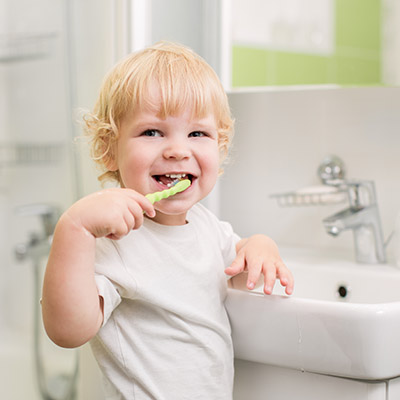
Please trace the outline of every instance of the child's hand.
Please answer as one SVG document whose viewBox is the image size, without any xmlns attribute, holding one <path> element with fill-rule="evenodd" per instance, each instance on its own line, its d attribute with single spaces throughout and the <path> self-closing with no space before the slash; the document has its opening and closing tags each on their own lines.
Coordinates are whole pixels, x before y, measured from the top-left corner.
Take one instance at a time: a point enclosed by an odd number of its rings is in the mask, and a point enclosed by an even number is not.
<svg viewBox="0 0 400 400">
<path fill-rule="evenodd" d="M 119 239 L 126 235 L 133 229 L 137 229 L 143 224 L 143 211 L 150 217 L 155 217 L 155 211 L 153 206 L 147 198 L 136 191 L 129 189 L 114 188 L 100 191 L 87 196 L 78 201 L 69 208 L 65 214 L 76 226 L 81 227 L 96 238 L 103 237 L 107 237 L 113 239 Z"/>
<path fill-rule="evenodd" d="M 281 259 L 277 246 L 273 240 L 264 235 L 254 235 L 249 238 L 240 240 L 236 247 L 237 255 L 231 266 L 225 269 L 225 273 L 232 276 L 233 286 L 236 287 L 236 283 L 243 281 L 238 275 L 245 271 L 248 272 L 246 283 L 246 287 L 251 290 L 255 288 L 260 277 L 264 274 L 264 294 L 271 294 L 276 280 L 279 279 L 282 286 L 286 287 L 285 291 L 288 295 L 292 294 L 294 285 L 294 280 L 292 275 Z"/>
</svg>

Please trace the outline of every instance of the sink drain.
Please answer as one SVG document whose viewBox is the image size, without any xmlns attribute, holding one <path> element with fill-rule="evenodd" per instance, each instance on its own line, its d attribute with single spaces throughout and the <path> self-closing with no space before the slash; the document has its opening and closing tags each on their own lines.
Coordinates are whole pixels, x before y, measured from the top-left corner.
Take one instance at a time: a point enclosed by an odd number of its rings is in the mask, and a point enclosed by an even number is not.
<svg viewBox="0 0 400 400">
<path fill-rule="evenodd" d="M 337 286 L 336 295 L 340 300 L 348 300 L 350 293 L 350 289 L 348 285 L 342 283 Z"/>
</svg>

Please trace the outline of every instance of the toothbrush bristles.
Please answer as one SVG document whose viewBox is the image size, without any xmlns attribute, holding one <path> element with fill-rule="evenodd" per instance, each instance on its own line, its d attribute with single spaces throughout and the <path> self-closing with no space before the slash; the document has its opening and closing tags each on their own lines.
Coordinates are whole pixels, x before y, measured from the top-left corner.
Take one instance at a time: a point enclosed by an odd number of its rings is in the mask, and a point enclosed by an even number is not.
<svg viewBox="0 0 400 400">
<path fill-rule="evenodd" d="M 175 179 L 175 180 L 167 184 L 167 187 L 170 188 L 174 187 L 176 184 L 180 182 L 180 181 L 179 179 Z"/>
</svg>

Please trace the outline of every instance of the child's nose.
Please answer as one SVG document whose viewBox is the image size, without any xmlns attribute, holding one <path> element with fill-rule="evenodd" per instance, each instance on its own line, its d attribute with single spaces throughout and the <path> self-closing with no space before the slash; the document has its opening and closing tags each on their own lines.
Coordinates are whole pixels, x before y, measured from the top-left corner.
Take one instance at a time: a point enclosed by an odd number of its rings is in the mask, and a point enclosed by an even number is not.
<svg viewBox="0 0 400 400">
<path fill-rule="evenodd" d="M 164 151 L 164 156 L 166 159 L 170 159 L 183 160 L 181 159 L 189 158 L 190 154 L 190 150 L 188 145 L 181 141 L 176 141 L 176 140 L 168 143 L 168 144 Z"/>
</svg>

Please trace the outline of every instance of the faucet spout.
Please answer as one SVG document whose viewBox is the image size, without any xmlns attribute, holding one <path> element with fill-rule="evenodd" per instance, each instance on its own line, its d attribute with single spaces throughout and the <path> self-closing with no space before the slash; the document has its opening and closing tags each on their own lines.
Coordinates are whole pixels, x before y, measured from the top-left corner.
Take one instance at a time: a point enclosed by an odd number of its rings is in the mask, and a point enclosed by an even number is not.
<svg viewBox="0 0 400 400">
<path fill-rule="evenodd" d="M 333 236 L 337 236 L 343 231 L 351 228 L 354 223 L 355 226 L 355 215 L 357 212 L 349 208 L 341 211 L 331 216 L 324 219 L 323 223 L 327 233 Z"/>
</svg>

